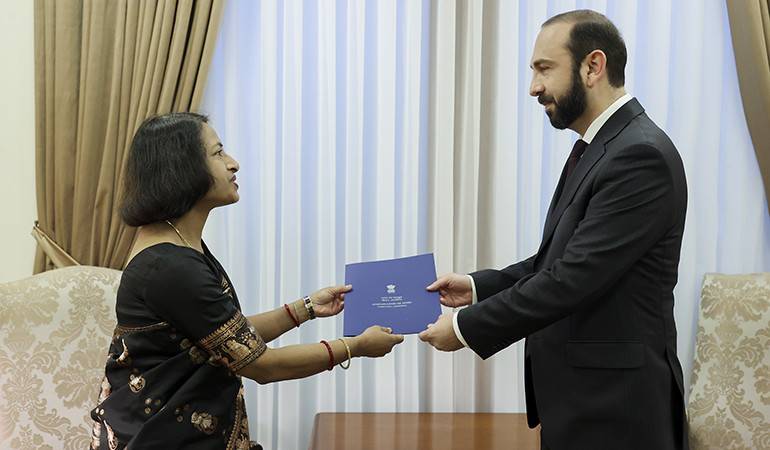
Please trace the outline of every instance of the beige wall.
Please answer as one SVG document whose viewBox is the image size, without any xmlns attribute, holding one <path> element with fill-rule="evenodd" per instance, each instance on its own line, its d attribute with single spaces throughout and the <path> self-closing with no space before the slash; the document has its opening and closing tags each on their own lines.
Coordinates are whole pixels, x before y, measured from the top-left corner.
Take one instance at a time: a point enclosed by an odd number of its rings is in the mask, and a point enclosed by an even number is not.
<svg viewBox="0 0 770 450">
<path fill-rule="evenodd" d="M 0 72 L 0 159 L 0 202 L 2 208 L 0 215 L 0 282 L 22 278 L 31 274 L 34 258 L 35 244 L 30 232 L 36 216 L 34 160 L 34 94 L 33 1 L 0 0 L 0 58 L 2 65 Z"/>
</svg>

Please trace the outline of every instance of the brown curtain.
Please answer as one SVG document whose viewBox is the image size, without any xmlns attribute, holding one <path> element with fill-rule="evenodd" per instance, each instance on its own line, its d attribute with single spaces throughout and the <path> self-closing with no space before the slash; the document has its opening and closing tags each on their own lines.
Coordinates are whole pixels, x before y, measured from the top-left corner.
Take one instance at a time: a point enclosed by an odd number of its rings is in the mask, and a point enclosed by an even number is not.
<svg viewBox="0 0 770 450">
<path fill-rule="evenodd" d="M 727 0 L 727 7 L 743 106 L 748 126 L 764 183 L 768 205 L 770 209 L 770 0 Z"/>
<path fill-rule="evenodd" d="M 65 265 L 80 263 L 121 269 L 134 239 L 135 229 L 125 226 L 117 214 L 119 188 L 128 149 L 134 131 L 148 116 L 175 111 L 189 111 L 199 109 L 225 0 L 35 0 L 36 171 L 38 222 L 32 233 L 39 241 L 34 273 Z"/>
</svg>

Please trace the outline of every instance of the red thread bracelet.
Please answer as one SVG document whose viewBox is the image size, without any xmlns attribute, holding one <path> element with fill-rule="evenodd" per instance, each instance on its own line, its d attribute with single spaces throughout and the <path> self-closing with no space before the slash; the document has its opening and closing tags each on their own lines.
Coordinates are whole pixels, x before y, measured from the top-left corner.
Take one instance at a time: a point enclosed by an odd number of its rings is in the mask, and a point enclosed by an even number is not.
<svg viewBox="0 0 770 450">
<path fill-rule="evenodd" d="M 292 313 L 288 304 L 283 304 L 284 308 L 289 316 L 296 326 L 297 327 L 301 326 L 300 325 L 299 321 L 296 319 Z"/>
<path fill-rule="evenodd" d="M 334 362 L 333 353 L 331 348 L 328 342 L 324 340 L 321 340 L 320 343 L 322 343 L 326 348 L 329 355 L 329 366 L 327 370 L 331 371 L 332 370 L 334 366 Z"/>
</svg>

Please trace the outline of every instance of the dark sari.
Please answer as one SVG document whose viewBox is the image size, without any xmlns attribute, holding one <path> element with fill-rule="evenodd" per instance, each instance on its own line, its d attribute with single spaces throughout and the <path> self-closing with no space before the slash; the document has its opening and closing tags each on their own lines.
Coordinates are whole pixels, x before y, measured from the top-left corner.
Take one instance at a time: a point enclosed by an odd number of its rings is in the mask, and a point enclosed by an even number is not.
<svg viewBox="0 0 770 450">
<path fill-rule="evenodd" d="M 241 378 L 235 373 L 260 356 L 266 349 L 264 341 L 241 313 L 236 293 L 224 269 L 204 245 L 204 254 L 190 248 L 163 242 L 147 248 L 134 257 L 124 271 L 118 291 L 116 309 L 118 323 L 110 347 L 98 405 L 90 413 L 94 420 L 92 449 L 150 448 L 221 449 L 249 449 L 256 445 L 250 442 Z"/>
</svg>

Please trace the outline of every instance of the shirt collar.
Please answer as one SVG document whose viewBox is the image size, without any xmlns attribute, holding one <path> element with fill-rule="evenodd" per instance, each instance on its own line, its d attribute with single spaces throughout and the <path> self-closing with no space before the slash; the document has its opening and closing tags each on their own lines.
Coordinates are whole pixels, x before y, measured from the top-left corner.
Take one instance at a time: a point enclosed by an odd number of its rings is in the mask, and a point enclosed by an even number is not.
<svg viewBox="0 0 770 450">
<path fill-rule="evenodd" d="M 590 144 L 604 124 L 608 121 L 611 116 L 624 105 L 633 98 L 630 94 L 626 93 L 615 101 L 600 114 L 590 125 L 581 139 L 587 143 Z"/>
</svg>

